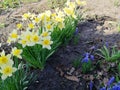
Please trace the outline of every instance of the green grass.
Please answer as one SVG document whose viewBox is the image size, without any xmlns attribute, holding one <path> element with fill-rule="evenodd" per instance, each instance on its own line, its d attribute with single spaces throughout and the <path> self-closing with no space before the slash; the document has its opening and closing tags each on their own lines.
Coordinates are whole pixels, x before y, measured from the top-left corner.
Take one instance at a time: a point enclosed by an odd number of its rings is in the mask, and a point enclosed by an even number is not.
<svg viewBox="0 0 120 90">
<path fill-rule="evenodd" d="M 5 9 L 10 8 L 14 8 L 19 7 L 21 3 L 30 3 L 39 1 L 41 0 L 3 0 L 5 1 L 1 1 L 0 4 L 0 8 L 4 8 Z"/>
<path fill-rule="evenodd" d="M 48 0 L 48 4 L 50 8 L 63 7 L 65 3 L 67 0 Z"/>
<path fill-rule="evenodd" d="M 4 28 L 5 26 L 5 24 L 4 23 L 0 23 L 0 28 Z"/>
<path fill-rule="evenodd" d="M 33 2 L 42 1 L 40 0 L 21 0 L 21 2 L 25 3 L 29 3 Z"/>
<path fill-rule="evenodd" d="M 114 6 L 117 7 L 119 7 L 120 5 L 120 1 L 119 0 L 115 0 L 114 2 Z"/>
</svg>

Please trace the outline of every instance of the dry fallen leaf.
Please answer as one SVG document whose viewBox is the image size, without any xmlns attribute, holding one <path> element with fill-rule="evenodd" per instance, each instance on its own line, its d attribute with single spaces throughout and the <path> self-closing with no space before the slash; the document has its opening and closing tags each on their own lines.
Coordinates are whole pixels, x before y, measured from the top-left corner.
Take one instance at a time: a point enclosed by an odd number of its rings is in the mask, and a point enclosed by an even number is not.
<svg viewBox="0 0 120 90">
<path fill-rule="evenodd" d="M 72 67 L 69 72 L 67 72 L 68 75 L 72 75 L 72 73 L 76 70 L 74 69 L 76 68 Z"/>
<path fill-rule="evenodd" d="M 69 80 L 77 82 L 79 82 L 79 78 L 78 78 L 75 76 L 71 76 L 65 75 L 64 77 Z"/>
<path fill-rule="evenodd" d="M 63 76 L 64 74 L 64 72 L 58 67 L 55 68 L 60 72 L 60 76 Z"/>
</svg>

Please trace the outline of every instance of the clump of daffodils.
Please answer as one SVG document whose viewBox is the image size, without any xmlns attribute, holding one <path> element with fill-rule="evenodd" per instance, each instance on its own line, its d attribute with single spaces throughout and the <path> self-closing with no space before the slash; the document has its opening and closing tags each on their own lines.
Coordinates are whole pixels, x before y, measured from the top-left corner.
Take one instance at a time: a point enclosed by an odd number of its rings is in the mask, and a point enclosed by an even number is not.
<svg viewBox="0 0 120 90">
<path fill-rule="evenodd" d="M 28 46 L 34 46 L 35 44 L 39 44 L 43 46 L 43 48 L 45 48 L 50 49 L 53 42 L 51 39 L 51 33 L 55 31 L 55 28 L 59 28 L 59 30 L 61 30 L 65 28 L 65 20 L 67 17 L 77 19 L 76 11 L 76 7 L 79 5 L 83 5 L 86 4 L 85 1 L 76 0 L 76 2 L 70 2 L 70 0 L 68 0 L 66 3 L 66 7 L 62 10 L 58 8 L 53 12 L 52 12 L 49 10 L 46 11 L 42 13 L 38 14 L 30 13 L 26 13 L 22 15 L 22 20 L 23 22 L 17 24 L 16 27 L 17 27 L 15 31 L 14 29 L 13 32 L 11 32 L 7 41 L 9 44 L 13 42 L 17 42 L 21 44 L 23 47 Z M 18 30 L 21 30 L 21 32 L 18 36 Z"/>
<path fill-rule="evenodd" d="M 2 75 L 1 77 L 3 81 L 4 80 L 8 77 L 11 77 L 14 72 L 16 72 L 17 68 L 15 67 L 14 66 L 14 61 L 12 59 L 13 56 L 19 56 L 20 58 L 21 50 L 19 52 L 19 49 L 15 48 L 14 48 L 11 54 L 7 54 L 6 56 L 4 49 L 0 54 L 0 72 Z"/>
<path fill-rule="evenodd" d="M 42 59 L 46 59 L 55 51 L 51 51 L 55 49 L 58 43 L 62 42 L 62 39 L 64 39 L 64 37 L 72 37 L 69 35 L 72 35 L 73 31 L 76 26 L 75 25 L 78 18 L 77 11 L 77 9 L 76 9 L 78 5 L 82 5 L 86 3 L 85 2 L 78 0 L 75 1 L 77 2 L 70 2 L 70 0 L 68 0 L 66 3 L 66 7 L 65 7 L 62 9 L 56 8 L 53 12 L 49 10 L 48 10 L 42 13 L 38 14 L 30 13 L 26 13 L 22 15 L 22 22 L 21 22 L 16 25 L 16 29 L 11 32 L 7 41 L 9 44 L 13 43 L 17 43 L 21 45 L 23 47 L 20 49 L 24 49 L 23 51 L 24 54 L 24 51 L 27 52 L 30 52 L 28 56 L 26 52 L 25 54 L 27 55 L 23 55 L 26 57 L 32 55 L 32 59 L 36 60 L 32 63 L 31 58 L 27 58 L 29 62 L 33 65 L 35 64 L 38 65 L 38 63 L 36 62 L 38 58 L 39 64 L 40 66 L 42 62 L 44 63 L 46 60 L 41 60 Z M 22 57 L 19 55 L 23 52 L 20 50 L 17 50 L 17 48 L 13 48 L 12 53 L 15 56 L 21 59 Z M 49 51 L 45 52 L 47 51 L 43 51 L 47 49 Z M 38 53 L 36 54 L 35 54 L 36 52 Z M 38 49 L 39 49 L 41 50 L 37 50 Z M 39 56 L 34 56 L 37 55 Z M 31 50 L 28 50 L 29 49 Z M 39 51 L 39 54 L 38 52 Z M 36 55 L 33 55 L 34 54 Z"/>
</svg>

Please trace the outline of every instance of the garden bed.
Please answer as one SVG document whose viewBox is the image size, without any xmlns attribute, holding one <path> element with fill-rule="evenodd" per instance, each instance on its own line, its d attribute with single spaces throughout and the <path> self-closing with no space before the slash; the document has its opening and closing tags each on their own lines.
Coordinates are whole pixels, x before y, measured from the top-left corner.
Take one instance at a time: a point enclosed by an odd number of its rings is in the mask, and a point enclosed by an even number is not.
<svg viewBox="0 0 120 90">
<path fill-rule="evenodd" d="M 98 90 L 101 86 L 101 84 L 105 84 L 103 86 L 107 83 L 110 78 L 116 75 L 117 72 L 119 78 L 119 74 L 116 69 L 118 65 L 114 65 L 114 63 L 104 61 L 104 58 L 99 54 L 98 49 L 102 48 L 107 42 L 108 47 L 112 49 L 112 46 L 116 46 L 119 51 L 120 47 L 120 39 L 119 41 L 120 35 L 119 30 L 117 29 L 119 13 L 115 13 L 119 10 L 119 6 L 118 8 L 112 6 L 112 10 L 108 12 L 107 11 L 111 5 L 112 4 L 107 0 L 104 3 L 106 2 L 108 3 L 109 2 L 109 5 L 105 4 L 100 5 L 96 8 L 94 4 L 92 6 L 91 1 L 92 0 L 87 0 L 88 2 L 88 6 L 85 6 L 86 11 L 81 21 L 77 24 L 78 29 L 77 33 L 75 33 L 74 37 L 78 36 L 77 37 L 77 39 L 73 38 L 67 45 L 61 45 L 53 55 L 48 59 L 44 69 L 42 71 L 38 69 L 35 69 L 31 68 L 32 73 L 33 72 L 35 71 L 35 75 L 37 76 L 37 79 L 29 85 L 27 90 Z M 10 46 L 6 45 L 6 37 L 13 28 L 15 28 L 15 24 L 19 22 L 20 9 L 18 9 L 18 14 L 14 12 L 11 14 L 12 18 L 9 18 L 8 22 L 7 20 L 6 22 L 7 26 L 1 28 L 0 31 L 0 42 L 1 42 L 5 43 L 1 46 L 0 51 L 5 50 L 7 54 L 11 50 Z M 89 53 L 93 55 L 94 55 L 94 62 L 93 60 L 92 64 L 94 67 L 94 69 L 89 71 L 85 73 L 83 73 L 80 63 L 77 68 L 76 66 L 75 68 L 74 62 L 79 58 L 83 57 L 85 53 Z M 106 69 L 107 65 L 111 65 L 111 67 L 109 71 Z M 90 89 L 90 83 L 92 80 L 93 87 L 94 88 Z M 103 1 L 97 2 L 97 0 L 93 2 L 97 3 L 95 4 L 100 4 L 104 2 L 101 2 Z M 104 12 L 102 12 L 103 8 L 103 7 L 107 6 L 104 8 Z M 91 7 L 88 9 L 92 9 L 87 11 L 88 7 Z M 117 11 L 113 11 L 114 7 Z M 101 12 L 98 12 L 99 8 Z M 102 62 L 102 66 L 100 63 L 98 62 Z M 22 15 L 25 12 L 23 11 Z M 95 15 L 90 15 L 93 14 Z M 5 32 L 3 31 L 6 30 Z"/>
</svg>

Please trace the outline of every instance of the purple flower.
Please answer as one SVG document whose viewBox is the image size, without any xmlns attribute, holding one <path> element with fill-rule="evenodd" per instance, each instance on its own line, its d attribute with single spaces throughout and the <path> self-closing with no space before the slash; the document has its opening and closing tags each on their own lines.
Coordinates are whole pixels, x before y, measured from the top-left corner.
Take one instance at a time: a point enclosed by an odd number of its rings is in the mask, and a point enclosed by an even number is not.
<svg viewBox="0 0 120 90">
<path fill-rule="evenodd" d="M 110 78 L 111 79 L 107 82 L 107 86 L 110 86 L 111 83 L 112 85 L 113 81 L 114 83 L 115 77 L 114 77 Z"/>
<path fill-rule="evenodd" d="M 89 57 L 90 53 L 88 53 L 88 52 L 83 55 L 85 57 Z"/>
<path fill-rule="evenodd" d="M 83 58 L 81 62 L 84 63 L 85 62 L 86 64 L 89 60 L 89 58 L 87 56 Z"/>
<path fill-rule="evenodd" d="M 105 42 L 105 45 L 108 49 L 109 45 L 108 42 Z"/>
<path fill-rule="evenodd" d="M 77 35 L 79 30 L 77 26 L 76 29 L 74 33 L 74 35 Z"/>
<path fill-rule="evenodd" d="M 92 60 L 94 60 L 94 55 L 90 55 L 90 60 L 94 61 Z"/>
<path fill-rule="evenodd" d="M 116 85 L 112 87 L 111 90 L 120 90 L 120 85 Z"/>
<path fill-rule="evenodd" d="M 93 82 L 91 80 L 90 82 L 90 90 L 92 90 L 93 86 Z"/>
<path fill-rule="evenodd" d="M 99 90 L 120 90 L 120 82 L 119 82 L 113 86 L 108 88 L 104 87 Z M 115 77 L 112 77 L 108 82 L 109 83 L 106 85 L 110 86 L 111 82 L 112 84 L 115 79 Z"/>
<path fill-rule="evenodd" d="M 86 52 L 83 56 L 85 57 L 82 59 L 82 62 L 86 62 L 86 63 L 90 60 L 94 60 L 94 56 L 93 55 L 89 55 L 91 54 L 87 52 L 87 54 Z"/>
</svg>

